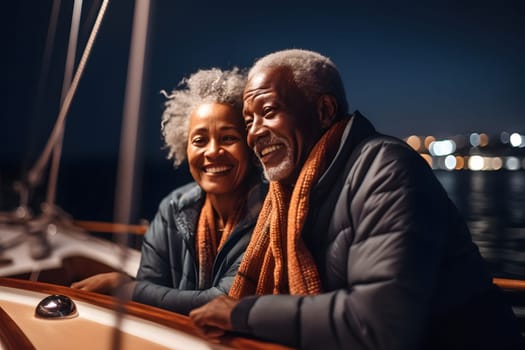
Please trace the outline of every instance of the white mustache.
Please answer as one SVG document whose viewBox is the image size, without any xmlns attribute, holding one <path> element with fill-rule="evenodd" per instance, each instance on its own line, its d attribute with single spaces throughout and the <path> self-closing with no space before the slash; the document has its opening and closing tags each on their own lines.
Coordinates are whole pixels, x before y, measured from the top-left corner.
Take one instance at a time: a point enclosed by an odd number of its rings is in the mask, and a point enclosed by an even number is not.
<svg viewBox="0 0 525 350">
<path fill-rule="evenodd" d="M 272 137 L 259 140 L 254 146 L 253 149 L 257 156 L 261 157 L 281 147 L 283 146 L 281 145 L 275 145 L 277 144 L 281 144 L 288 145 L 285 141 L 278 137 L 272 136 Z"/>
</svg>

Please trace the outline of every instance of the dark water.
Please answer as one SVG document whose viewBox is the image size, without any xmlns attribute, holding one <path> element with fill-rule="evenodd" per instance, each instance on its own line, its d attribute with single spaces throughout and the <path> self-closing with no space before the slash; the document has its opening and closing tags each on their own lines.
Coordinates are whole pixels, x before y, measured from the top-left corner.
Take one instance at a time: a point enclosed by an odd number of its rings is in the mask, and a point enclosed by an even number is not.
<svg viewBox="0 0 525 350">
<path fill-rule="evenodd" d="M 525 171 L 509 171 L 502 170 L 493 172 L 450 171 L 435 171 L 436 175 L 466 220 L 474 240 L 495 276 L 525 279 Z M 59 206 L 78 220 L 112 221 L 114 209 L 116 166 L 116 159 L 97 160 L 79 159 L 62 162 L 56 202 Z M 135 197 L 137 204 L 134 217 L 136 222 L 141 219 L 152 220 L 160 200 L 174 188 L 191 181 L 187 168 L 183 167 L 175 171 L 168 160 L 161 163 L 143 163 L 139 174 L 141 186 Z M 0 168 L 0 211 L 13 209 L 18 201 L 11 188 L 12 179 L 20 176 L 13 164 L 3 164 Z M 40 203 L 45 197 L 45 185 L 33 195 L 33 203 Z"/>
<path fill-rule="evenodd" d="M 459 171 L 460 172 L 436 171 L 435 173 L 466 220 L 473 238 L 495 276 L 525 279 L 525 171 L 503 171 L 481 172 Z"/>
</svg>

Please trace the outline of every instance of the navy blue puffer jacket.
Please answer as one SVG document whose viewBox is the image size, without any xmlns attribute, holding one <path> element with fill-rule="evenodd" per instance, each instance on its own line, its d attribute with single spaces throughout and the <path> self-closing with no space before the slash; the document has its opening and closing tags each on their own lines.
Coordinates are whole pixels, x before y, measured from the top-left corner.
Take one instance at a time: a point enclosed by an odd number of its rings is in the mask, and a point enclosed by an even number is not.
<svg viewBox="0 0 525 350">
<path fill-rule="evenodd" d="M 213 266 L 213 281 L 207 289 L 197 290 L 198 272 L 195 250 L 195 232 L 199 215 L 206 195 L 196 183 L 191 183 L 175 190 L 162 200 L 156 215 L 144 237 L 142 248 L 140 265 L 137 277 L 137 283 L 133 292 L 133 300 L 139 302 L 166 309 L 183 314 L 188 314 L 192 309 L 200 306 L 220 295 L 227 294 L 230 288 L 249 240 L 267 190 L 267 185 L 259 182 L 249 193 L 247 201 L 248 213 L 233 230 L 217 256 Z"/>
<path fill-rule="evenodd" d="M 509 306 L 502 301 L 502 295 L 492 283 L 491 277 L 464 221 L 425 161 L 403 141 L 377 133 L 371 123 L 357 112 L 353 116 L 345 132 L 340 149 L 333 162 L 312 190 L 307 221 L 302 235 L 318 266 L 324 292 L 316 296 L 274 295 L 243 298 L 232 312 L 233 329 L 267 340 L 305 349 L 377 349 L 398 350 L 421 349 L 518 349 L 521 340 L 518 325 Z"/>
</svg>

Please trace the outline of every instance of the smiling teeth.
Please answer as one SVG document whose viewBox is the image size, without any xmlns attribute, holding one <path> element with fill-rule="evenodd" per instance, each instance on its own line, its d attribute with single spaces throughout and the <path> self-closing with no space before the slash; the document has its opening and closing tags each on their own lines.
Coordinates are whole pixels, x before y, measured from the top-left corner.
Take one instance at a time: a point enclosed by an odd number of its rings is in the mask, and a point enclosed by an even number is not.
<svg viewBox="0 0 525 350">
<path fill-rule="evenodd" d="M 281 145 L 271 145 L 273 146 L 266 147 L 262 149 L 260 153 L 262 157 L 272 152 L 277 150 L 277 149 L 281 148 Z"/>
<path fill-rule="evenodd" d="M 232 167 L 226 166 L 217 166 L 213 167 L 209 167 L 204 170 L 208 173 L 219 173 L 224 172 L 230 169 Z"/>
</svg>

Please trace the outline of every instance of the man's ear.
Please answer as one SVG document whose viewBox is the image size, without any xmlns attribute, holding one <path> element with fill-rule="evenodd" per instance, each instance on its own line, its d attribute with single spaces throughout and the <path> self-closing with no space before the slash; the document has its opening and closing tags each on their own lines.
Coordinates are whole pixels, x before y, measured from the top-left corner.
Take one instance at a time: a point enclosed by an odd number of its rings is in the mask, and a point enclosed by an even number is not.
<svg viewBox="0 0 525 350">
<path fill-rule="evenodd" d="M 338 106 L 335 97 L 331 95 L 326 94 L 320 96 L 317 101 L 317 111 L 320 123 L 323 129 L 329 128 L 334 122 L 336 118 Z"/>
</svg>

